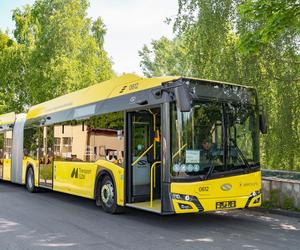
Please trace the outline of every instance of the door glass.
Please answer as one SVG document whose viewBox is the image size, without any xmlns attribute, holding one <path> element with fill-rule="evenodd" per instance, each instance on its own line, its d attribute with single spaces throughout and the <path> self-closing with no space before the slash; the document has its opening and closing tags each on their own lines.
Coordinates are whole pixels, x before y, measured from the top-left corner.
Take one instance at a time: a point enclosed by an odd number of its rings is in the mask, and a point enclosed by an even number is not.
<svg viewBox="0 0 300 250">
<path fill-rule="evenodd" d="M 161 155 L 160 146 L 160 109 L 149 109 L 131 113 L 131 122 L 130 126 L 131 130 L 131 161 L 130 168 L 131 166 L 132 190 L 131 196 L 132 194 L 134 201 L 148 201 L 150 196 L 150 191 L 151 167 L 154 162 L 160 161 L 160 153 Z M 160 177 L 161 177 L 159 164 L 158 163 L 153 171 L 152 187 L 153 189 L 153 198 L 156 199 L 160 198 Z"/>
<path fill-rule="evenodd" d="M 4 133 L 0 133 L 0 179 L 4 178 L 3 177 L 3 168 L 4 152 Z"/>
<path fill-rule="evenodd" d="M 11 159 L 12 149 L 12 131 L 6 131 L 4 134 L 4 159 L 9 160 Z"/>
<path fill-rule="evenodd" d="M 34 160 L 37 160 L 40 143 L 39 142 L 39 128 L 35 127 L 36 128 L 33 127 L 29 128 L 25 128 L 24 131 L 24 142 L 23 149 L 24 159 L 31 158 Z"/>
<path fill-rule="evenodd" d="M 139 195 L 149 195 L 150 187 L 150 170 L 151 156 L 152 150 L 148 148 L 152 146 L 151 139 L 151 135 L 150 131 L 151 123 L 151 116 L 146 112 L 142 112 L 138 113 L 134 113 L 132 117 L 132 168 L 133 194 L 134 196 Z M 145 152 L 148 150 L 148 153 Z"/>
<path fill-rule="evenodd" d="M 40 155 L 40 184 L 44 186 L 48 186 L 52 187 L 53 171 L 53 166 L 54 154 L 53 150 L 54 146 L 54 129 L 53 125 L 48 127 L 42 127 L 40 131 L 40 135 L 42 143 L 42 145 Z"/>
</svg>

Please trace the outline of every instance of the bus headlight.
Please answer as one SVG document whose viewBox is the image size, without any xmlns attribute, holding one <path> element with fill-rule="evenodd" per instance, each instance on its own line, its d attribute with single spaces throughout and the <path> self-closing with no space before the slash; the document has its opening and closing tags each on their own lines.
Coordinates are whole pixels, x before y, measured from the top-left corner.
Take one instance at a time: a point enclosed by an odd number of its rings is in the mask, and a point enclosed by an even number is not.
<svg viewBox="0 0 300 250">
<path fill-rule="evenodd" d="M 199 210 L 199 212 L 204 210 L 202 206 L 197 198 L 197 197 L 191 195 L 181 194 L 171 193 L 171 199 L 178 200 L 180 201 L 181 200 L 186 202 L 190 202 L 194 204 Z M 183 209 L 191 209 L 191 206 L 187 204 L 179 203 L 180 208 Z"/>
<path fill-rule="evenodd" d="M 187 201 L 191 201 L 191 203 L 194 199 L 198 199 L 197 198 L 193 196 L 180 194 L 172 193 L 171 196 L 172 199 Z"/>
<path fill-rule="evenodd" d="M 187 195 L 184 197 L 186 201 L 189 201 L 190 200 L 190 196 L 188 195 Z"/>
</svg>

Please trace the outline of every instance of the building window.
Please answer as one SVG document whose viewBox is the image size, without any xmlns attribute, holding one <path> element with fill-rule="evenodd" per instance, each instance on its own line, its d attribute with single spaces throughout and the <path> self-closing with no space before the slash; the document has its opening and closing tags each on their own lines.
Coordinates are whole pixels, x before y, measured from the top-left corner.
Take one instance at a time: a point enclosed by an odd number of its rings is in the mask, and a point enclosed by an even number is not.
<svg viewBox="0 0 300 250">
<path fill-rule="evenodd" d="M 61 147 L 60 146 L 61 142 L 61 138 L 59 138 L 55 137 L 54 140 L 54 151 L 55 155 L 60 154 Z"/>
<path fill-rule="evenodd" d="M 63 150 L 65 153 L 67 157 L 65 158 L 68 158 L 69 154 L 71 157 L 72 153 L 72 138 L 70 137 L 63 137 Z"/>
</svg>

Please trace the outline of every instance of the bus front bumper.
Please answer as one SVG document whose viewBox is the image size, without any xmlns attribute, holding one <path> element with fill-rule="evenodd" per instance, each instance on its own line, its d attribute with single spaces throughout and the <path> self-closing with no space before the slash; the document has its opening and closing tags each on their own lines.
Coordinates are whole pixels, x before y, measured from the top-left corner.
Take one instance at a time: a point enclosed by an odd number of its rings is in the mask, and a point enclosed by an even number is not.
<svg viewBox="0 0 300 250">
<path fill-rule="evenodd" d="M 262 194 L 258 191 L 254 192 L 248 196 L 231 197 L 223 198 L 204 198 L 200 199 L 195 196 L 187 195 L 171 194 L 171 199 L 175 213 L 194 213 L 214 211 L 225 210 L 237 209 L 241 209 L 251 207 L 257 207 L 261 206 Z"/>
<path fill-rule="evenodd" d="M 175 182 L 171 183 L 170 194 L 170 199 L 175 213 L 193 213 L 211 211 L 234 209 L 239 209 L 251 207 L 260 207 L 262 198 L 261 195 L 261 174 L 260 170 L 255 172 L 233 176 L 194 182 Z"/>
</svg>

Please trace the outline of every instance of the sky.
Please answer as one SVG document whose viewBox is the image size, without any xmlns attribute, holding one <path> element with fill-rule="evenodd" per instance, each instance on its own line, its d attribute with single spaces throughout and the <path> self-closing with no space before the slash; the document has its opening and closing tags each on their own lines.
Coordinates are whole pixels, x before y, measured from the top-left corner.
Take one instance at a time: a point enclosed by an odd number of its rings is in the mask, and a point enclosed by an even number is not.
<svg viewBox="0 0 300 250">
<path fill-rule="evenodd" d="M 177 12 L 177 0 L 90 0 L 90 7 L 88 10 L 88 16 L 94 19 L 101 16 L 107 28 L 107 34 L 105 38 L 105 48 L 113 62 L 113 69 L 119 74 L 136 72 L 134 73 L 142 74 L 141 69 L 139 65 L 140 59 L 137 52 L 141 50 L 144 44 L 150 44 L 152 39 L 159 39 L 162 35 L 169 38 L 173 37 L 171 25 L 167 25 L 165 21 L 167 17 L 174 17 Z M 12 20 L 12 10 L 18 7 L 21 7 L 27 4 L 33 4 L 35 0 L 0 0 L 0 29 L 4 31 L 8 28 L 11 32 L 14 27 Z"/>
</svg>

